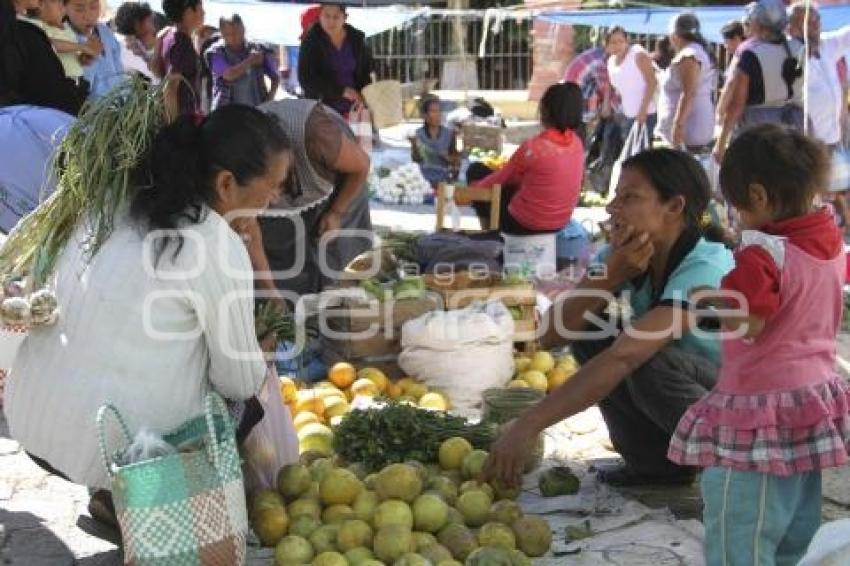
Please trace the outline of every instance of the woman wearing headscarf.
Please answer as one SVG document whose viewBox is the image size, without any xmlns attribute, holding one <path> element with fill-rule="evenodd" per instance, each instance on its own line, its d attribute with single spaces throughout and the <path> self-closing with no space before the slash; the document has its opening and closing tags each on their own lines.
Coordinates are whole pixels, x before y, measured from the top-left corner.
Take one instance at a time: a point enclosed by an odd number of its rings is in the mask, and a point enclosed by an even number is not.
<svg viewBox="0 0 850 566">
<path fill-rule="evenodd" d="M 716 75 L 714 61 L 708 50 L 708 45 L 700 32 L 700 22 L 693 13 L 683 13 L 671 19 L 669 38 L 675 54 L 669 67 L 662 72 L 659 105 L 659 135 L 672 146 L 687 149 L 692 152 L 699 152 L 707 148 L 713 139 L 714 129 L 714 108 L 712 96 Z"/>
<path fill-rule="evenodd" d="M 803 89 L 802 70 L 799 63 L 803 46 L 799 41 L 787 38 L 784 34 L 787 21 L 786 9 L 781 0 L 760 0 L 747 6 L 747 20 L 750 24 L 752 40 L 742 44 L 737 55 L 737 62 L 731 78 L 725 87 L 727 103 L 721 124 L 721 132 L 716 141 L 713 153 L 717 161 L 721 162 L 726 147 L 737 128 L 749 125 L 769 122 L 785 124 L 801 131 L 803 127 Z"/>
</svg>

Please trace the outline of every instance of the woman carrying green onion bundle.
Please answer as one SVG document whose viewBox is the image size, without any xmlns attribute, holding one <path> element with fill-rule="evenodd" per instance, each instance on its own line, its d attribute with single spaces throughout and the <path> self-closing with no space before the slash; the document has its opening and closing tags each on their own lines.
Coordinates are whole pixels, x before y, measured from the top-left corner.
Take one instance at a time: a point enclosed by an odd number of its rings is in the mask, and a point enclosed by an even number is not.
<svg viewBox="0 0 850 566">
<path fill-rule="evenodd" d="M 185 115 L 165 126 L 161 93 L 135 83 L 86 110 L 60 147 L 60 182 L 55 195 L 20 223 L 0 252 L 0 273 L 24 273 L 38 285 L 51 281 L 60 309 L 55 325 L 32 327 L 12 367 L 4 405 L 11 433 L 39 463 L 77 483 L 100 489 L 110 486 L 96 444 L 95 416 L 102 403 L 112 403 L 126 416 L 132 434 L 144 426 L 161 434 L 203 412 L 205 396 L 210 389 L 233 401 L 255 397 L 266 376 L 266 364 L 255 334 L 253 274 L 246 247 L 230 220 L 239 210 L 254 215 L 277 199 L 290 166 L 290 150 L 277 123 L 256 109 L 235 105 L 220 109 L 201 122 Z M 107 428 L 109 445 L 120 446 L 118 431 Z"/>
</svg>

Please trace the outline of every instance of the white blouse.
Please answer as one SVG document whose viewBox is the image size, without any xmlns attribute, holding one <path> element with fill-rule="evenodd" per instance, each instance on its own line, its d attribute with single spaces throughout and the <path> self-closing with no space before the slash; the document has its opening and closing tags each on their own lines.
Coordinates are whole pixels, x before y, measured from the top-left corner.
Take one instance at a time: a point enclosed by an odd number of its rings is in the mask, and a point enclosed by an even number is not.
<svg viewBox="0 0 850 566">
<path fill-rule="evenodd" d="M 188 224 L 178 232 L 184 237 L 181 252 L 173 259 L 174 245 L 169 245 L 154 268 L 150 244 L 142 231 L 125 216 L 91 262 L 86 262 L 80 229 L 58 258 L 56 289 L 61 314 L 56 325 L 33 330 L 23 343 L 9 375 L 5 407 L 12 436 L 28 451 L 44 460 L 79 484 L 108 488 L 108 479 L 98 451 L 94 417 L 103 403 L 112 403 L 123 413 L 133 434 L 143 425 L 161 433 L 169 431 L 202 411 L 206 393 L 212 388 L 226 398 L 240 400 L 256 395 L 264 379 L 265 367 L 255 333 L 253 307 L 253 274 L 246 247 L 220 215 L 209 209 L 199 224 Z M 124 445 L 117 426 L 112 422 L 107 428 L 109 445 L 115 449 Z"/>
<path fill-rule="evenodd" d="M 610 81 L 620 96 L 623 113 L 628 118 L 635 118 L 639 113 L 644 94 L 647 88 L 646 80 L 637 63 L 638 54 L 648 55 L 646 51 L 641 45 L 633 44 L 629 48 L 622 62 L 617 63 L 617 56 L 609 56 L 607 64 Z M 648 108 L 648 115 L 656 112 L 654 96 Z"/>
</svg>

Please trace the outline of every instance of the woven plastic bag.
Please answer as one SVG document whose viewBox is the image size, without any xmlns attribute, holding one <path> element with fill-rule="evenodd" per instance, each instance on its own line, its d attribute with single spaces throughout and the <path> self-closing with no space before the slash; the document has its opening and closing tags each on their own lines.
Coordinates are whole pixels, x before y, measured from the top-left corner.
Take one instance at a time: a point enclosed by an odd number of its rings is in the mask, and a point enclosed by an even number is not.
<svg viewBox="0 0 850 566">
<path fill-rule="evenodd" d="M 263 417 L 247 436 L 242 446 L 242 453 L 244 457 L 243 469 L 247 492 L 252 493 L 257 490 L 276 487 L 276 476 L 281 467 L 298 461 L 299 457 L 298 440 L 292 417 L 281 396 L 279 377 L 269 370 L 265 381 L 257 397 L 264 411 Z"/>
<path fill-rule="evenodd" d="M 384 80 L 370 83 L 362 89 L 362 95 L 372 114 L 372 119 L 376 128 L 380 129 L 394 126 L 403 122 L 404 118 L 402 108 L 402 91 L 401 82 L 394 80 Z"/>
<path fill-rule="evenodd" d="M 127 465 L 118 465 L 124 459 L 123 452 L 132 442 L 131 434 L 121 414 L 115 406 L 108 404 L 99 409 L 96 421 L 101 456 L 112 484 L 112 495 L 123 541 L 125 563 L 164 566 L 179 564 L 213 566 L 237 566 L 245 563 L 248 524 L 243 480 L 233 424 L 220 396 L 212 392 L 206 398 L 205 413 L 189 420 L 175 430 L 162 436 L 164 440 L 176 448 L 177 453 Z M 105 421 L 110 414 L 119 422 L 126 444 L 120 450 L 110 452 L 106 446 Z"/>
</svg>

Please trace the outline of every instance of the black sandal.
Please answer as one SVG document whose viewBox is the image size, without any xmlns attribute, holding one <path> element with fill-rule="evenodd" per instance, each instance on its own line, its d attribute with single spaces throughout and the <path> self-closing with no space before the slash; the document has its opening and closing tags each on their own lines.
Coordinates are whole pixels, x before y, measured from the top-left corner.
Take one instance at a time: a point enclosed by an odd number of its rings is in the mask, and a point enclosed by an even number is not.
<svg viewBox="0 0 850 566">
<path fill-rule="evenodd" d="M 119 525 L 113 501 L 110 492 L 106 490 L 98 490 L 91 494 L 88 506 L 88 512 L 93 519 L 108 526 L 118 529 Z"/>
</svg>

